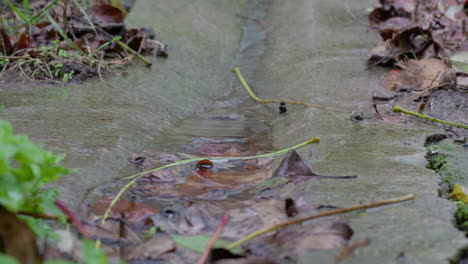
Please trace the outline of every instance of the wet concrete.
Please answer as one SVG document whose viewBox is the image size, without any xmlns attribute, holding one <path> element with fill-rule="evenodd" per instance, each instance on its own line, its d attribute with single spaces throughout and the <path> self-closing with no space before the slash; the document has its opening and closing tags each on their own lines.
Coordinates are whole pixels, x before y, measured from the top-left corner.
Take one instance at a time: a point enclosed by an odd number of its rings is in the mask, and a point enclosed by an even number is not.
<svg viewBox="0 0 468 264">
<path fill-rule="evenodd" d="M 293 192 L 293 196 L 304 195 L 311 203 L 332 205 L 341 207 L 380 200 L 409 193 L 416 194 L 417 201 L 345 216 L 355 232 L 355 240 L 367 237 L 373 239 L 370 246 L 360 249 L 343 263 L 445 263 L 467 240 L 451 224 L 451 214 L 455 209 L 453 203 L 437 197 L 439 177 L 433 172 L 424 168 L 423 137 L 436 129 L 424 123 L 407 125 L 387 123 L 373 119 L 357 122 L 349 121 L 349 115 L 289 106 L 287 115 L 278 115 L 276 105 L 258 105 L 249 100 L 230 71 L 233 64 L 239 65 L 259 97 L 298 100 L 341 108 L 349 112 L 354 110 L 369 111 L 372 89 L 377 85 L 379 70 L 364 71 L 367 49 L 375 44 L 377 37 L 367 31 L 364 8 L 377 4 L 372 1 L 306 0 L 287 1 L 273 0 L 246 1 L 202 0 L 157 1 L 143 0 L 138 2 L 127 21 L 132 25 L 154 28 L 161 40 L 171 46 L 168 61 L 156 60 L 151 70 L 140 67 L 132 69 L 128 78 L 117 77 L 107 80 L 114 88 L 107 87 L 95 79 L 79 86 L 38 88 L 1 86 L 0 104 L 5 107 L 0 116 L 14 123 L 16 131 L 30 135 L 32 139 L 42 142 L 48 148 L 68 155 L 65 163 L 79 169 L 76 175 L 62 179 L 58 184 L 68 204 L 76 205 L 89 188 L 115 176 L 127 165 L 130 154 L 141 149 L 170 149 L 173 143 L 189 142 L 193 137 L 251 137 L 258 141 L 262 150 L 285 148 L 317 135 L 322 140 L 320 144 L 301 149 L 301 154 L 311 162 L 318 174 L 341 175 L 358 174 L 358 180 L 321 179 L 309 182 Z M 335 252 L 310 252 L 300 256 L 300 263 L 327 263 Z M 234 14 L 263 17 L 265 10 L 268 26 L 265 33 L 258 24 L 240 19 Z"/>
<path fill-rule="evenodd" d="M 369 237 L 373 240 L 369 246 L 361 249 L 343 263 L 446 263 L 467 240 L 451 224 L 454 203 L 437 197 L 439 176 L 425 168 L 423 141 L 425 135 L 438 129 L 422 123 L 408 125 L 388 123 L 374 119 L 357 122 L 350 121 L 348 116 L 312 109 L 290 107 L 287 117 L 279 117 L 273 121 L 273 136 L 275 147 L 282 148 L 305 140 L 313 136 L 321 137 L 320 145 L 302 149 L 301 153 L 309 159 L 317 173 L 335 175 L 358 174 L 358 180 L 322 179 L 310 182 L 300 190 L 295 191 L 298 195 L 305 192 L 308 200 L 316 204 L 329 204 L 337 206 L 347 206 L 375 201 L 414 192 L 416 201 L 386 208 L 357 213 L 346 216 L 355 232 L 355 240 Z M 367 32 L 364 8 L 372 5 L 367 1 L 273 1 L 267 19 L 271 26 L 267 36 L 267 51 L 257 70 L 252 84 L 259 97 L 273 97 L 291 100 L 299 100 L 346 109 L 350 112 L 354 110 L 369 111 L 371 107 L 371 92 L 378 84 L 379 70 L 365 71 L 366 50 L 377 42 L 376 34 Z M 311 259 L 330 259 L 332 254 L 313 252 L 301 256 L 300 263 L 310 263 Z"/>
</svg>

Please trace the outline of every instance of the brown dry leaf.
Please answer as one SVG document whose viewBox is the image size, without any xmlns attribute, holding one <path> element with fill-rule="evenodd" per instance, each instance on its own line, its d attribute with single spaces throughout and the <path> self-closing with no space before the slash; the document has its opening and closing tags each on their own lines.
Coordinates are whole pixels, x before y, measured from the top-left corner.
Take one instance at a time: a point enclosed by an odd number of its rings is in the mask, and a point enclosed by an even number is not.
<svg viewBox="0 0 468 264">
<path fill-rule="evenodd" d="M 410 60 L 407 65 L 405 72 L 408 79 L 416 80 L 418 82 L 418 86 L 413 88 L 421 90 L 442 86 L 446 82 L 448 82 L 447 78 L 450 78 L 451 74 L 447 65 L 439 59 L 429 58 L 430 59 L 414 60 Z"/>
<path fill-rule="evenodd" d="M 176 245 L 172 239 L 169 235 L 162 234 L 158 234 L 149 240 L 133 249 L 130 254 L 125 258 L 128 260 L 155 259 L 166 253 L 176 251 Z"/>
<path fill-rule="evenodd" d="M 124 199 L 119 199 L 117 203 L 112 208 L 110 216 L 112 217 L 119 218 L 122 216 L 130 223 L 138 224 L 146 220 L 150 216 L 159 212 L 160 211 L 146 204 L 134 202 L 135 201 L 128 201 Z M 91 209 L 91 212 L 96 215 L 103 215 L 109 206 L 113 198 L 114 197 L 108 197 L 94 204 Z"/>
<path fill-rule="evenodd" d="M 29 264 L 43 263 L 37 247 L 35 234 L 31 230 L 27 224 L 22 221 L 14 214 L 5 209 L 3 206 L 0 206 L 0 253 L 14 257 L 21 263 L 31 263 Z"/>
<path fill-rule="evenodd" d="M 393 70 L 388 73 L 388 74 L 384 76 L 380 79 L 380 83 L 385 87 L 393 91 L 397 90 L 401 90 L 404 89 L 409 91 L 416 87 L 418 83 L 417 80 L 408 77 L 405 72 L 404 70 Z"/>
<path fill-rule="evenodd" d="M 266 237 L 261 241 L 257 241 L 257 245 L 261 245 L 260 251 L 265 251 L 261 253 L 255 250 L 256 245 L 251 245 L 255 253 L 259 253 L 261 255 L 266 255 L 275 253 L 275 256 L 284 257 L 310 250 L 327 250 L 343 248 L 351 238 L 353 234 L 353 230 L 345 223 L 341 221 L 335 220 L 334 221 L 317 224 L 312 226 L 310 225 L 295 226 L 281 229 L 274 234 Z"/>
<path fill-rule="evenodd" d="M 89 15 L 95 24 L 96 23 L 122 23 L 124 20 L 124 15 L 121 10 L 111 5 L 102 5 L 91 9 L 89 13 Z"/>
<path fill-rule="evenodd" d="M 330 176 L 318 175 L 313 172 L 309 164 L 305 162 L 299 154 L 294 150 L 290 150 L 287 154 L 283 159 L 278 167 L 274 173 L 273 172 L 274 177 L 284 177 L 293 180 L 298 181 L 311 179 L 315 177 L 328 178 L 355 178 L 358 176 Z"/>
</svg>

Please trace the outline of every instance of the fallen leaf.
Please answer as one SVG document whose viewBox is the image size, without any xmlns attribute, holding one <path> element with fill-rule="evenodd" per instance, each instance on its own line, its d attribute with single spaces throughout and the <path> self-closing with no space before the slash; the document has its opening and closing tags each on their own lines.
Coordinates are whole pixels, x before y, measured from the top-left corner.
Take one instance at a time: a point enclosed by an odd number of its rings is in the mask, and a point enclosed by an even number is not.
<svg viewBox="0 0 468 264">
<path fill-rule="evenodd" d="M 465 187 L 457 183 L 458 184 L 455 184 L 451 193 L 450 192 L 450 197 L 454 198 L 465 203 L 468 203 L 468 189 Z"/>
<path fill-rule="evenodd" d="M 187 236 L 183 236 L 173 235 L 172 238 L 177 245 L 188 249 L 198 253 L 203 253 L 207 245 L 211 238 L 211 236 L 207 235 Z M 220 239 L 218 239 L 215 243 L 214 247 L 217 248 L 223 248 L 230 244 L 231 242 L 226 240 Z M 232 251 L 236 253 L 240 253 L 243 251 L 239 248 L 236 249 Z"/>
<path fill-rule="evenodd" d="M 451 63 L 453 68 L 458 71 L 466 73 L 468 73 L 468 51 L 462 51 L 464 52 L 459 52 L 452 55 L 449 60 Z"/>
<path fill-rule="evenodd" d="M 416 60 L 412 60 L 408 61 L 407 67 L 404 73 L 411 79 L 417 80 L 418 84 L 416 88 L 422 90 L 441 86 L 445 83 L 451 83 L 447 80 L 451 78 L 451 73 L 447 65 L 438 59 L 429 58 L 429 59 Z"/>
<path fill-rule="evenodd" d="M 149 240 L 141 244 L 134 248 L 126 258 L 128 260 L 154 259 L 155 259 L 166 253 L 176 251 L 176 244 L 169 235 L 157 234 Z"/>
<path fill-rule="evenodd" d="M 139 203 L 132 201 L 128 201 L 124 199 L 119 199 L 112 209 L 110 215 L 111 217 L 120 218 L 122 215 L 128 222 L 136 224 L 142 223 L 150 216 L 159 212 L 159 210 L 148 205 L 147 204 Z M 100 216 L 104 214 L 114 197 L 108 197 L 94 204 L 91 209 L 92 213 Z"/>
</svg>

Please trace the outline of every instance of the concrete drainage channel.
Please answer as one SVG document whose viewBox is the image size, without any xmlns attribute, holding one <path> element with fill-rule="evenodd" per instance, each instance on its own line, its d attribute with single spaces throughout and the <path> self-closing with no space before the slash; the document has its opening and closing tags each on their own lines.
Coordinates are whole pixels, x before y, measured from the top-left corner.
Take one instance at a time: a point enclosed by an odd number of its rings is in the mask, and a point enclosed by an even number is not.
<svg viewBox="0 0 468 264">
<path fill-rule="evenodd" d="M 441 181 L 439 193 L 442 198 L 460 200 L 457 204 L 457 209 L 454 213 L 453 223 L 459 230 L 468 234 L 468 206 L 465 204 L 468 200 L 462 196 L 457 196 L 457 191 L 453 188 L 457 185 L 462 186 L 468 186 L 468 179 L 467 175 L 468 167 L 468 154 L 466 140 L 466 136 L 462 136 L 455 134 L 449 131 L 445 131 L 448 133 L 436 134 L 432 135 L 426 139 L 427 152 L 426 157 L 428 162 L 427 167 L 433 170 L 440 175 Z M 463 263 L 467 263 L 468 259 L 468 245 L 459 250 L 456 254 L 449 262 L 455 264 Z"/>
<path fill-rule="evenodd" d="M 48 149 L 67 154 L 67 166 L 79 168 L 77 175 L 63 179 L 58 186 L 70 205 L 77 206 L 88 189 L 114 177 L 127 165 L 130 154 L 157 145 L 165 131 L 176 131 L 175 123 L 184 125 L 184 118 L 209 109 L 214 113 L 225 106 L 246 108 L 249 113 L 259 112 L 268 122 L 254 133 L 272 133 L 263 147 L 277 149 L 288 147 L 318 135 L 322 143 L 298 151 L 318 173 L 325 175 L 359 175 L 357 180 L 318 179 L 304 184 L 290 196 L 295 199 L 300 196 L 309 203 L 344 207 L 412 193 L 416 196 L 415 202 L 345 215 L 355 233 L 354 239 L 372 238 L 371 244 L 357 251 L 342 263 L 447 263 L 466 242 L 465 236 L 452 225 L 455 204 L 438 196 L 440 177 L 426 167 L 423 136 L 435 133 L 436 127 L 424 123 L 398 124 L 369 119 L 359 122 L 350 121 L 348 114 L 338 114 L 317 109 L 289 106 L 287 115 L 277 115 L 277 106 L 260 106 L 250 101 L 230 71 L 234 63 L 240 67 L 259 97 L 304 101 L 354 111 L 371 112 L 371 92 L 378 82 L 379 70 L 364 71 L 367 49 L 377 42 L 377 37 L 367 31 L 365 8 L 375 5 L 375 1 L 305 0 L 288 1 L 270 0 L 246 1 L 212 0 L 149 1 L 143 0 L 137 2 L 127 22 L 136 26 L 152 27 L 164 42 L 169 44 L 171 51 L 169 60 L 155 62 L 151 70 L 136 68 L 131 70 L 128 78 L 119 77 L 108 80 L 114 88 L 107 87 L 95 80 L 79 86 L 37 88 L 2 86 L 0 102 L 5 108 L 0 115 L 14 124 L 16 131 L 30 135 L 34 140 L 42 142 Z M 298 256 L 297 263 L 331 263 L 337 252 L 315 251 Z M 267 24 L 264 29 L 254 20 L 239 18 L 236 14 L 261 17 Z M 260 37 L 261 45 L 253 40 Z"/>
</svg>

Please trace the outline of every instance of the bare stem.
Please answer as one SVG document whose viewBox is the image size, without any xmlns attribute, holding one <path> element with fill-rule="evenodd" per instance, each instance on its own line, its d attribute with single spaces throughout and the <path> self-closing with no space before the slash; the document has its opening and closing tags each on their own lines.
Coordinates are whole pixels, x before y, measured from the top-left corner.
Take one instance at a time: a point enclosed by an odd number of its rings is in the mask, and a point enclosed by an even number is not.
<svg viewBox="0 0 468 264">
<path fill-rule="evenodd" d="M 399 112 L 407 114 L 413 116 L 421 118 L 429 121 L 436 122 L 452 126 L 460 128 L 468 129 L 468 125 L 465 125 L 451 122 L 439 119 L 434 118 L 418 113 L 407 110 L 398 105 L 394 105 L 393 107 L 393 111 L 398 113 Z"/>
<path fill-rule="evenodd" d="M 408 194 L 408 195 L 380 201 L 372 203 L 359 205 L 346 208 L 343 208 L 329 211 L 310 216 L 303 218 L 297 219 L 279 224 L 262 230 L 257 231 L 246 236 L 232 243 L 225 248 L 231 250 L 244 243 L 258 236 L 278 229 L 284 227 L 300 223 L 314 219 L 345 213 L 358 210 L 377 207 L 392 204 L 414 199 L 414 194 Z"/>
<path fill-rule="evenodd" d="M 283 100 L 271 99 L 262 99 L 256 96 L 254 92 L 251 89 L 243 77 L 240 71 L 239 67 L 234 67 L 231 71 L 235 72 L 239 80 L 245 89 L 254 100 L 260 103 L 279 103 L 283 102 L 287 104 L 298 105 L 302 105 L 308 107 L 312 107 L 324 110 L 330 110 L 332 111 L 345 113 L 348 112 L 341 109 L 339 109 L 330 107 L 302 102 L 296 101 Z"/>
<path fill-rule="evenodd" d="M 229 219 L 229 217 L 226 213 L 221 219 L 221 220 L 213 235 L 207 245 L 205 249 L 205 250 L 197 263 L 198 264 L 204 264 L 206 261 L 208 257 L 210 252 L 221 233 L 224 227 L 228 221 Z"/>
</svg>

